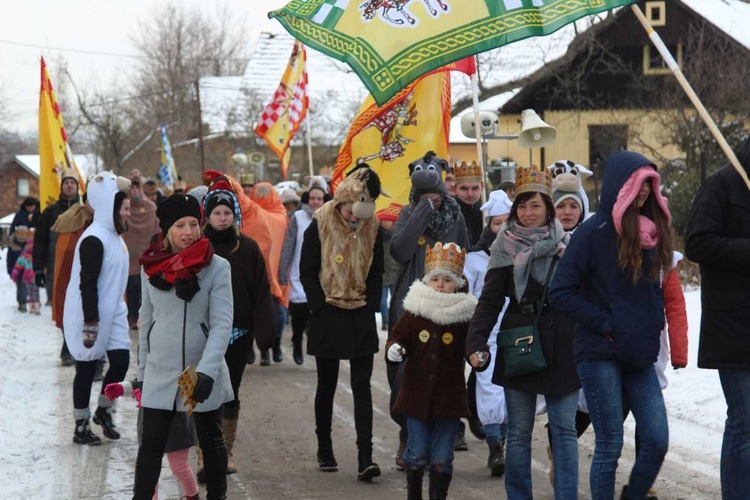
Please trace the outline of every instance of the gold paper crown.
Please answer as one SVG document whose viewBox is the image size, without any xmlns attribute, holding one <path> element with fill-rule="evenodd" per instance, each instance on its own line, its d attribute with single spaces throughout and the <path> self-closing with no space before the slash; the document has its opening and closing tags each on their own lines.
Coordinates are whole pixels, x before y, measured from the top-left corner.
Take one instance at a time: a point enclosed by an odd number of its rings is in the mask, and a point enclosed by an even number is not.
<svg viewBox="0 0 750 500">
<path fill-rule="evenodd" d="M 18 238 L 23 238 L 24 240 L 28 239 L 33 236 L 34 232 L 34 228 L 30 228 L 26 226 L 17 226 L 15 229 L 15 234 L 16 234 Z"/>
<path fill-rule="evenodd" d="M 483 174 L 481 166 L 474 162 L 470 164 L 464 161 L 459 164 L 453 164 L 452 172 L 455 176 L 455 180 L 456 184 L 483 182 Z"/>
<path fill-rule="evenodd" d="M 255 174 L 253 173 L 242 173 L 240 176 L 240 182 L 241 186 L 252 185 L 256 184 L 255 183 Z"/>
<path fill-rule="evenodd" d="M 528 192 L 538 192 L 546 195 L 551 198 L 552 194 L 551 186 L 552 182 L 549 172 L 545 169 L 541 169 L 535 164 L 530 167 L 519 167 L 516 172 L 515 191 L 517 195 Z"/>
<path fill-rule="evenodd" d="M 427 247 L 426 252 L 425 275 L 435 270 L 440 270 L 450 272 L 456 276 L 461 277 L 463 273 L 464 264 L 466 259 L 466 251 L 462 249 L 454 243 L 447 243 L 444 245 L 440 242 L 436 242 L 433 248 Z"/>
</svg>

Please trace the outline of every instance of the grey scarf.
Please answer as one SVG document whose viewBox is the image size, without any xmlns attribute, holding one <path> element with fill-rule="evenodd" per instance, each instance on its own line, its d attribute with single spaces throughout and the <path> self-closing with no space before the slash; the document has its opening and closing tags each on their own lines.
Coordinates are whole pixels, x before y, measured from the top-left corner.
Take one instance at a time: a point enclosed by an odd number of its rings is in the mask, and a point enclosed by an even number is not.
<svg viewBox="0 0 750 500">
<path fill-rule="evenodd" d="M 437 241 L 441 241 L 442 236 L 457 222 L 460 212 L 460 208 L 457 202 L 451 196 L 443 196 L 441 207 L 433 212 L 425 232 Z"/>
<path fill-rule="evenodd" d="M 569 238 L 558 219 L 554 219 L 550 224 L 537 228 L 529 228 L 519 225 L 514 221 L 506 222 L 501 228 L 496 239 L 492 245 L 488 270 L 502 267 L 513 266 L 515 293 L 516 299 L 520 302 L 526 289 L 528 281 L 530 276 L 543 285 L 554 255 L 562 255 Z"/>
</svg>

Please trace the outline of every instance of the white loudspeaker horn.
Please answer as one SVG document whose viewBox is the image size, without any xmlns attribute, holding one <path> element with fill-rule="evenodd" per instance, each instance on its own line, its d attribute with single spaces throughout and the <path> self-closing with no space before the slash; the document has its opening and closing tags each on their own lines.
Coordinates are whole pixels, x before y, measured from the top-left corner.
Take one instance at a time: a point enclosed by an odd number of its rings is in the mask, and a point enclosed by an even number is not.
<svg viewBox="0 0 750 500">
<path fill-rule="evenodd" d="M 557 133 L 556 128 L 548 124 L 541 119 L 533 109 L 522 110 L 521 127 L 521 132 L 518 138 L 518 145 L 523 148 L 538 148 L 547 146 L 555 142 Z"/>
</svg>

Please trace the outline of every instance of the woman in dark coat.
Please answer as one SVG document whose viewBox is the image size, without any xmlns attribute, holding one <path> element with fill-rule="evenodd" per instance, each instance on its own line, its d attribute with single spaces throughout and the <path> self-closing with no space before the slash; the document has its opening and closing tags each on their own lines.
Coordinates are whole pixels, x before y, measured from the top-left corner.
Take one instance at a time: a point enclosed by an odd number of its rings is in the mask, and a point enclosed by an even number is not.
<svg viewBox="0 0 750 500">
<path fill-rule="evenodd" d="M 247 356 L 254 335 L 260 349 L 269 349 L 273 344 L 275 336 L 273 303 L 264 259 L 257 242 L 239 232 L 241 225 L 241 216 L 238 203 L 231 184 L 221 177 L 213 181 L 203 201 L 205 218 L 204 233 L 211 243 L 216 254 L 226 259 L 231 267 L 234 304 L 233 327 L 225 357 L 235 398 L 223 406 L 222 426 L 228 454 L 228 474 L 237 473 L 237 468 L 232 454 L 236 435 L 240 407 L 239 389 L 246 364 Z"/>
<path fill-rule="evenodd" d="M 622 498 L 644 498 L 656 479 L 668 448 L 668 421 L 661 386 L 653 366 L 660 351 L 665 312 L 661 278 L 673 268 L 673 247 L 667 203 L 659 191 L 659 176 L 653 163 L 642 155 L 631 151 L 621 151 L 608 157 L 598 211 L 577 228 L 557 268 L 549 295 L 552 306 L 576 321 L 575 358 L 595 433 L 596 441 L 590 474 L 591 496 L 595 499 L 612 499 L 615 494 L 615 472 L 623 444 L 623 405 L 628 404 L 635 418 L 641 446 Z"/>
<path fill-rule="evenodd" d="M 548 366 L 543 370 L 510 377 L 504 375 L 502 355 L 499 348 L 492 382 L 504 386 L 508 415 L 508 428 L 505 485 L 509 500 L 532 497 L 531 470 L 531 438 L 535 417 L 537 394 L 545 395 L 553 440 L 556 498 L 577 498 L 578 480 L 578 456 L 575 418 L 580 384 L 573 359 L 573 322 L 540 301 L 557 259 L 565 247 L 565 230 L 556 218 L 551 198 L 551 180 L 547 171 L 533 167 L 518 169 L 516 180 L 516 196 L 507 222 L 502 226 L 492 247 L 484 286 L 470 327 L 466 350 L 470 363 L 474 368 L 481 369 L 488 363 L 489 353 L 487 340 L 507 297 L 511 299 L 500 326 L 500 331 L 531 325 L 542 307 L 536 342 L 540 342 Z"/>
<path fill-rule="evenodd" d="M 318 210 L 313 221 L 305 232 L 300 263 L 300 277 L 311 312 L 309 323 L 307 350 L 309 354 L 316 357 L 318 381 L 315 399 L 315 413 L 319 468 L 324 471 L 337 471 L 337 463 L 333 453 L 331 434 L 333 401 L 338 379 L 339 360 L 350 359 L 351 381 L 354 402 L 358 452 L 358 480 L 367 481 L 380 475 L 380 469 L 372 460 L 372 400 L 370 386 L 373 364 L 373 355 L 377 352 L 379 343 L 375 314 L 379 309 L 382 287 L 383 263 L 383 247 L 374 201 L 380 195 L 380 182 L 376 173 L 365 164 L 359 164 L 337 188 L 334 198 Z"/>
</svg>

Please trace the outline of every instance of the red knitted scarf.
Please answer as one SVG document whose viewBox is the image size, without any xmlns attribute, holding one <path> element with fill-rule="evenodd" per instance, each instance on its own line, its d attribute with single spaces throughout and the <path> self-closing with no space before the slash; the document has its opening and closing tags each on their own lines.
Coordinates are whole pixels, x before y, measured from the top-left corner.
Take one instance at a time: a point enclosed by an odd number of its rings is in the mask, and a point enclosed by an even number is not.
<svg viewBox="0 0 750 500">
<path fill-rule="evenodd" d="M 142 265 L 149 278 L 159 274 L 167 283 L 174 284 L 177 279 L 187 280 L 210 264 L 214 251 L 207 238 L 203 235 L 196 243 L 176 254 L 164 249 L 163 241 L 165 236 L 163 234 L 155 238 L 147 248 L 142 256 L 138 259 L 138 263 Z"/>
</svg>

